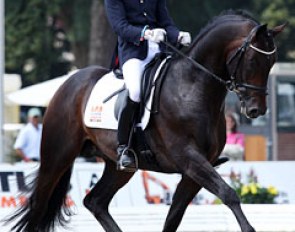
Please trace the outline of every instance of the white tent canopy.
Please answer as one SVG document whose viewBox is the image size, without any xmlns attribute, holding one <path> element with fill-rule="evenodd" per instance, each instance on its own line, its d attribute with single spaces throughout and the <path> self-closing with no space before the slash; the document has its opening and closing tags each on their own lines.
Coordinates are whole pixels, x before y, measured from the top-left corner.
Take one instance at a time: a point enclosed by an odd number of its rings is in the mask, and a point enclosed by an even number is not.
<svg viewBox="0 0 295 232">
<path fill-rule="evenodd" d="M 6 74 L 5 72 L 4 77 L 4 93 L 9 93 L 20 89 L 21 85 L 21 76 L 18 74 Z"/>
<path fill-rule="evenodd" d="M 76 72 L 78 71 L 76 70 L 71 72 L 66 75 L 62 76 L 46 81 L 33 85 L 26 87 L 11 93 L 7 95 L 7 99 L 13 103 L 24 106 L 36 106 L 47 107 L 51 99 L 60 86 L 72 75 Z"/>
</svg>

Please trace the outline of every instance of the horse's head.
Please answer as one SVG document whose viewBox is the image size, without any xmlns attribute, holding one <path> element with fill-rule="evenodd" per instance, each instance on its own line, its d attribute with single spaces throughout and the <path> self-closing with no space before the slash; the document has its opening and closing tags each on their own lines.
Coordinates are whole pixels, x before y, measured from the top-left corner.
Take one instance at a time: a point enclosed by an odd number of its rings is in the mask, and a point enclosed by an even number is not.
<svg viewBox="0 0 295 232">
<path fill-rule="evenodd" d="M 274 37 L 281 32 L 282 32 L 286 24 L 270 29 L 265 25 L 258 25 L 254 27 L 243 41 L 239 48 L 233 52 L 227 62 L 227 67 L 231 76 L 229 81 L 227 82 L 228 88 L 236 92 L 240 99 L 241 105 L 241 112 L 246 116 L 250 118 L 255 118 L 266 113 L 266 108 L 267 83 L 270 70 L 275 62 L 277 57 L 276 47 L 274 41 Z"/>
</svg>

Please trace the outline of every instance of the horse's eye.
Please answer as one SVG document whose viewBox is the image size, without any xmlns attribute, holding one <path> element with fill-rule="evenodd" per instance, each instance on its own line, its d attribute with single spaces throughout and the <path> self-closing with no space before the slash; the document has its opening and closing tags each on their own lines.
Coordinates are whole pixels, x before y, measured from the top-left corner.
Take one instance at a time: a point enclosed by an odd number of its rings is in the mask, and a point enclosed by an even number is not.
<svg viewBox="0 0 295 232">
<path fill-rule="evenodd" d="M 249 62 L 249 68 L 250 68 L 254 69 L 257 65 L 257 63 L 256 59 L 252 58 L 254 59 L 250 59 Z"/>
</svg>

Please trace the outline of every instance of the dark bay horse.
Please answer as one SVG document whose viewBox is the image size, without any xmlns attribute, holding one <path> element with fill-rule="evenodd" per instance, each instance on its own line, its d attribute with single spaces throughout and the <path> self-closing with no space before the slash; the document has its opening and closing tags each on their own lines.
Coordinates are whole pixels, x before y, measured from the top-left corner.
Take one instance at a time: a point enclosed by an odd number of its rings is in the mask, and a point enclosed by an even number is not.
<svg viewBox="0 0 295 232">
<path fill-rule="evenodd" d="M 166 219 L 163 231 L 168 232 L 176 231 L 188 205 L 202 187 L 219 197 L 233 212 L 243 232 L 255 231 L 242 212 L 239 199 L 235 192 L 220 176 L 213 167 L 223 149 L 226 137 L 225 130 L 224 105 L 227 89 L 234 90 L 240 99 L 242 111 L 248 118 L 255 118 L 266 113 L 266 101 L 268 74 L 276 59 L 276 48 L 273 38 L 284 29 L 284 25 L 269 29 L 244 13 L 231 11 L 214 18 L 199 34 L 184 55 L 173 58 L 163 83 L 159 102 L 161 107 L 159 112 L 151 116 L 150 123 L 144 132 L 147 142 L 154 154 L 154 163 L 149 163 L 144 156 L 139 156 L 139 168 L 167 173 L 179 173 L 183 176 L 177 187 L 170 210 Z M 84 125 L 83 118 L 86 102 L 95 83 L 110 70 L 99 67 L 89 67 L 79 71 L 67 80 L 59 89 L 48 106 L 44 120 L 41 150 L 41 162 L 35 183 L 26 205 L 13 215 L 9 220 L 20 218 L 12 229 L 16 231 L 41 232 L 51 231 L 57 223 L 65 224 L 64 214 L 68 212 L 64 206 L 74 161 L 86 144 L 92 144 L 102 153 L 105 161 L 105 167 L 102 177 L 84 200 L 84 204 L 101 224 L 105 231 L 114 232 L 122 231 L 108 212 L 108 206 L 115 193 L 129 181 L 134 173 L 116 171 L 116 131 L 110 130 L 89 128 Z"/>
</svg>

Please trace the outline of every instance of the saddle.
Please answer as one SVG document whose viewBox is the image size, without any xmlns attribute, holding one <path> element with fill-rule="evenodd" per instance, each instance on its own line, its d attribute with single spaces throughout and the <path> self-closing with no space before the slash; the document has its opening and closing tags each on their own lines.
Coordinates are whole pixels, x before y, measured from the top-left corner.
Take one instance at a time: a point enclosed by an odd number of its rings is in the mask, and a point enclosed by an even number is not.
<svg viewBox="0 0 295 232">
<path fill-rule="evenodd" d="M 139 116 L 141 117 L 144 111 L 145 106 L 151 94 L 152 87 L 155 86 L 154 98 L 154 102 L 152 106 L 151 112 L 156 114 L 159 110 L 159 100 L 161 88 L 168 68 L 169 67 L 171 58 L 170 53 L 158 53 L 151 62 L 147 64 L 145 69 L 143 73 L 141 85 L 141 101 L 140 112 Z M 165 58 L 169 58 L 167 60 L 161 68 L 157 78 L 154 83 L 154 77 L 156 74 L 158 69 L 162 62 Z"/>
</svg>

